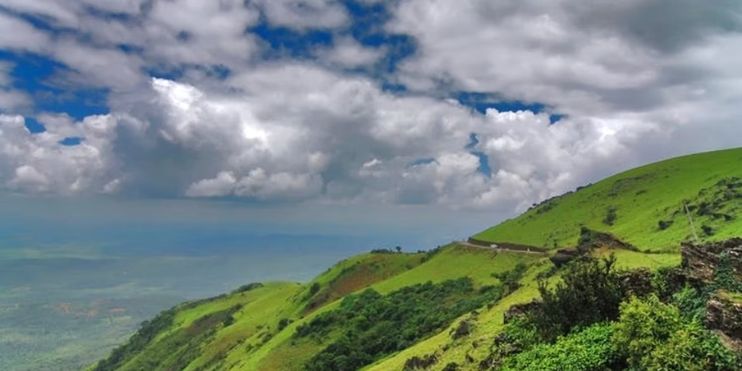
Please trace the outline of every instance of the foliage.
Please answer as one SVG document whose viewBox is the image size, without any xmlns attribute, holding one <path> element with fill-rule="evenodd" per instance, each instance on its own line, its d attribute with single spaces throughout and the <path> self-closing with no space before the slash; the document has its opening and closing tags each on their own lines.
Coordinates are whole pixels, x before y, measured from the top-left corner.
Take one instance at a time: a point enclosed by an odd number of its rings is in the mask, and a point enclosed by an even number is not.
<svg viewBox="0 0 742 371">
<path fill-rule="evenodd" d="M 717 336 L 702 327 L 699 322 L 695 321 L 687 324 L 674 333 L 667 342 L 659 345 L 651 354 L 646 363 L 646 369 L 651 370 L 685 370 L 689 371 L 724 370 L 739 370 L 738 366 L 742 360 L 722 344 Z"/>
<path fill-rule="evenodd" d="M 679 309 L 682 316 L 689 320 L 701 320 L 705 314 L 706 308 L 706 303 L 708 299 L 708 295 L 703 291 L 690 286 L 684 286 L 681 290 L 677 291 L 672 297 L 672 303 Z"/>
<path fill-rule="evenodd" d="M 609 226 L 613 226 L 614 225 L 617 218 L 617 208 L 612 206 L 607 209 L 606 215 L 603 220 L 602 222 L 605 224 Z"/>
<path fill-rule="evenodd" d="M 423 370 L 428 369 L 435 364 L 439 360 L 435 354 L 430 354 L 423 356 L 414 356 L 406 361 L 403 370 L 407 371 L 410 370 Z"/>
<path fill-rule="evenodd" d="M 283 319 L 280 319 L 277 325 L 277 330 L 280 331 L 293 322 L 291 319 L 285 318 L 281 318 Z"/>
<path fill-rule="evenodd" d="M 681 324 L 681 318 L 679 310 L 675 307 L 661 302 L 655 295 L 651 295 L 644 300 L 633 298 L 621 305 L 620 319 L 616 327 L 613 340 L 616 351 L 626 360 L 629 367 L 636 368 L 644 368 L 649 361 L 653 350 L 661 344 L 667 341 L 674 332 L 678 330 Z"/>
<path fill-rule="evenodd" d="M 518 262 L 512 269 L 504 272 L 494 273 L 491 275 L 501 281 L 505 288 L 507 292 L 511 292 L 515 290 L 520 287 L 520 280 L 523 276 L 527 269 L 527 266 L 522 262 Z"/>
<path fill-rule="evenodd" d="M 295 336 L 299 338 L 308 337 L 321 341 L 330 336 L 333 331 L 339 331 L 340 335 L 306 364 L 307 370 L 342 370 L 357 369 L 372 362 L 382 356 L 406 348 L 422 338 L 431 334 L 447 325 L 460 315 L 471 311 L 499 297 L 501 290 L 493 289 L 483 292 L 475 290 L 470 279 L 462 278 L 436 284 L 428 283 L 409 286 L 385 296 L 371 289 L 356 295 L 350 295 L 343 300 L 338 309 L 323 313 L 297 329 Z"/>
<path fill-rule="evenodd" d="M 254 283 L 249 283 L 241 286 L 233 291 L 232 293 L 241 293 L 250 291 L 264 286 L 262 283 L 258 282 L 252 282 Z"/>
<path fill-rule="evenodd" d="M 736 278 L 731 258 L 728 251 L 725 251 L 720 254 L 718 264 L 715 273 L 713 285 L 713 290 L 721 289 L 733 292 L 742 292 L 742 282 Z"/>
<path fill-rule="evenodd" d="M 615 361 L 611 339 L 613 332 L 613 325 L 602 323 L 593 325 L 581 331 L 558 338 L 554 344 L 545 343 L 537 345 L 526 351 L 513 356 L 506 359 L 502 366 L 502 370 L 532 370 L 536 371 L 557 370 L 598 370 L 607 368 Z"/>
<path fill-rule="evenodd" d="M 652 370 L 735 370 L 739 360 L 735 355 L 721 344 L 717 336 L 702 327 L 698 320 L 684 320 L 678 308 L 673 305 L 662 303 L 656 296 L 652 295 L 644 299 L 633 298 L 621 306 L 621 314 L 612 339 L 616 353 L 622 356 L 629 368 Z"/>
<path fill-rule="evenodd" d="M 538 310 L 528 314 L 545 339 L 553 339 L 568 332 L 576 326 L 586 326 L 594 323 L 615 319 L 618 315 L 618 309 L 623 297 L 623 293 L 618 275 L 614 268 L 616 258 L 612 257 L 600 260 L 587 258 L 576 261 L 568 265 L 561 281 L 551 290 L 543 280 L 538 284 L 543 303 Z"/>
<path fill-rule="evenodd" d="M 175 309 L 170 309 L 162 312 L 150 321 L 143 322 L 141 328 L 131 337 L 127 343 L 116 348 L 112 352 L 109 357 L 97 363 L 94 369 L 95 371 L 112 370 L 119 368 L 128 357 L 138 353 L 145 349 L 154 338 L 162 331 L 169 327 L 173 321 L 175 313 Z"/>
<path fill-rule="evenodd" d="M 497 336 L 490 352 L 486 359 L 480 363 L 480 368 L 493 368 L 500 367 L 504 359 L 509 356 L 520 353 L 529 349 L 533 346 L 544 341 L 543 340 L 533 322 L 521 317 L 515 317 L 512 321 L 507 323 L 501 333 Z"/>
</svg>

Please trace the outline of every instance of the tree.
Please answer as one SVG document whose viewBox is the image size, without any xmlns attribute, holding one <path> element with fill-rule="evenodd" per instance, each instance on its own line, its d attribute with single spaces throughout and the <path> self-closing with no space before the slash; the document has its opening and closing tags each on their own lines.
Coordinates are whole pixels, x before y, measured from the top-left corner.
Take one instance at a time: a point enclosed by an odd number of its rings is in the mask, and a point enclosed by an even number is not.
<svg viewBox="0 0 742 371">
<path fill-rule="evenodd" d="M 402 248 L 400 247 L 402 246 L 396 246 L 395 249 L 397 252 L 397 253 L 401 253 Z"/>
<path fill-rule="evenodd" d="M 550 289 L 544 280 L 539 282 L 539 289 L 543 302 L 534 313 L 529 314 L 545 339 L 554 340 L 557 336 L 565 334 L 576 326 L 587 326 L 597 322 L 612 320 L 618 317 L 619 305 L 624 297 L 619 277 L 614 268 L 616 258 L 612 256 L 606 259 L 599 260 L 590 258 L 583 258 L 568 265 L 567 270 L 562 277 L 562 282 L 558 283 L 554 289 Z"/>
</svg>

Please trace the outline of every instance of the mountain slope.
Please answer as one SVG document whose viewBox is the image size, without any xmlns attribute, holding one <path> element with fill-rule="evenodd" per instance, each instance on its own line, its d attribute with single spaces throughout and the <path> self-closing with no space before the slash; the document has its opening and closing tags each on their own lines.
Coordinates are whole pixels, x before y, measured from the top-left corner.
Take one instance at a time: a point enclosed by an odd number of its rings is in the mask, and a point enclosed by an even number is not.
<svg viewBox="0 0 742 371">
<path fill-rule="evenodd" d="M 192 370 L 292 370 L 338 368 L 378 370 L 400 370 L 415 364 L 424 369 L 440 370 L 455 363 L 461 369 L 474 369 L 491 355 L 493 338 L 505 328 L 503 318 L 512 305 L 526 303 L 539 297 L 539 278 L 552 285 L 561 278 L 564 269 L 557 269 L 546 254 L 519 252 L 454 243 L 425 253 L 396 253 L 383 250 L 351 257 L 335 265 L 307 284 L 287 283 L 249 284 L 231 293 L 206 300 L 181 304 L 150 321 L 126 343 L 94 367 L 98 370 L 179 369 Z M 545 202 L 514 219 L 505 222 L 475 236 L 477 240 L 552 247 L 576 245 L 582 226 L 615 235 L 637 247 L 629 249 L 606 245 L 589 251 L 594 257 L 615 256 L 620 269 L 647 268 L 653 270 L 679 265 L 678 244 L 691 237 L 683 205 L 687 203 L 701 239 L 710 240 L 742 235 L 742 221 L 738 218 L 742 200 L 742 148 L 683 157 L 631 170 L 569 194 Z M 615 207 L 614 223 L 603 222 L 610 206 Z M 714 229 L 705 233 L 703 225 Z"/>
<path fill-rule="evenodd" d="M 699 239 L 706 241 L 728 238 L 742 231 L 742 219 L 736 217 L 742 210 L 742 148 L 690 155 L 671 159 L 629 170 L 573 192 L 545 201 L 516 218 L 508 220 L 474 236 L 475 239 L 490 242 L 510 242 L 550 248 L 576 245 L 581 225 L 597 230 L 606 231 L 644 250 L 676 250 L 681 241 L 692 239 L 692 234 L 684 208 L 684 202 L 688 205 Z"/>
</svg>

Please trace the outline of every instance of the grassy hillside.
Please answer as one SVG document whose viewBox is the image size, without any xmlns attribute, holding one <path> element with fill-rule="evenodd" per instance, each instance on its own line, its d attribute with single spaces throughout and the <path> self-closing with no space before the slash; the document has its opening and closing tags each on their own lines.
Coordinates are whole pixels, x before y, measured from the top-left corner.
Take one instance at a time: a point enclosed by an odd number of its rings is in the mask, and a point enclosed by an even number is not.
<svg viewBox="0 0 742 371">
<path fill-rule="evenodd" d="M 424 253 L 398 253 L 383 250 L 351 257 L 333 266 L 308 283 L 272 283 L 247 285 L 229 294 L 200 301 L 181 304 L 147 323 L 126 343 L 95 367 L 99 370 L 182 369 L 187 370 L 311 370 L 334 369 L 397 370 L 405 369 L 458 370 L 478 369 L 481 363 L 499 357 L 513 368 L 533 358 L 559 357 L 562 348 L 573 350 L 601 340 L 622 329 L 620 322 L 589 328 L 551 343 L 555 339 L 532 341 L 533 350 L 511 357 L 495 339 L 500 334 L 530 333 L 503 321 L 509 308 L 541 297 L 539 282 L 556 289 L 565 276 L 581 274 L 572 263 L 558 269 L 550 260 L 550 255 L 503 250 L 455 243 Z M 553 247 L 576 244 L 581 226 L 608 232 L 636 246 L 636 250 L 607 245 L 593 248 L 588 254 L 597 258 L 616 257 L 613 268 L 619 271 L 642 268 L 654 271 L 679 265 L 678 243 L 690 237 L 683 205 L 687 203 L 702 239 L 711 240 L 742 235 L 742 225 L 738 217 L 742 198 L 742 149 L 735 149 L 678 158 L 632 170 L 543 203 L 524 214 L 475 236 L 481 240 Z M 582 289 L 564 297 L 579 298 Z M 574 362 L 597 362 L 593 356 Z M 612 273 L 612 282 L 627 282 Z M 704 344 L 717 344 L 704 334 Z M 614 314 L 601 320 L 619 321 Z M 569 360 L 559 359 L 556 364 L 569 365 Z M 567 306 L 569 312 L 582 307 Z M 605 347 L 596 351 L 609 352 Z"/>
<path fill-rule="evenodd" d="M 675 158 L 629 170 L 578 190 L 546 201 L 523 214 L 477 234 L 474 238 L 486 241 L 519 243 L 551 248 L 555 246 L 572 246 L 576 244 L 581 224 L 595 230 L 609 232 L 641 249 L 650 250 L 676 250 L 680 242 L 692 238 L 691 231 L 683 205 L 687 204 L 696 228 L 696 233 L 701 240 L 722 240 L 739 234 L 742 229 L 742 219 L 737 217 L 742 209 L 742 148 L 738 148 Z"/>
</svg>

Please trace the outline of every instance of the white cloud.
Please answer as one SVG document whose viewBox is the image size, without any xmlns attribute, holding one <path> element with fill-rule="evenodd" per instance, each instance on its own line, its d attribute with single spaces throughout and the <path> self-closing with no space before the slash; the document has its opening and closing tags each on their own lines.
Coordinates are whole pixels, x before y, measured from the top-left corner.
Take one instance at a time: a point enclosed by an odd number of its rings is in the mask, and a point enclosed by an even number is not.
<svg viewBox="0 0 742 371">
<path fill-rule="evenodd" d="M 353 68 L 366 67 L 372 65 L 378 61 L 383 57 L 384 51 L 378 48 L 374 49 L 365 47 L 351 38 L 343 38 L 335 42 L 333 46 L 318 53 L 320 58 L 332 64 L 347 68 Z"/>
<path fill-rule="evenodd" d="M 724 12 L 684 0 L 672 7 L 661 0 L 613 2 L 576 6 L 570 1 L 469 2 L 404 0 L 392 4 L 393 18 L 385 29 L 414 36 L 417 51 L 386 79 L 408 85 L 410 94 L 385 92 L 374 79 L 346 71 L 365 68 L 383 60 L 386 47 L 368 48 L 339 32 L 351 22 L 342 4 L 334 1 L 215 1 L 93 2 L 86 0 L 61 7 L 54 2 L 4 2 L 9 9 L 48 17 L 51 24 L 78 32 L 51 35 L 18 18 L 0 12 L 0 47 L 40 53 L 71 68 L 51 81 L 63 88 L 68 84 L 107 88 L 111 115 L 92 116 L 78 122 L 68 117 L 41 113 L 35 115 L 49 130 L 41 134 L 29 134 L 20 115 L 0 115 L 0 185 L 17 192 L 80 193 L 128 193 L 139 195 L 205 197 L 242 197 L 268 202 L 424 203 L 511 211 L 622 169 L 666 156 L 739 144 L 742 52 L 738 51 L 742 36 L 728 25 L 737 8 Z M 310 51 L 318 60 L 259 60 L 257 39 L 246 31 L 259 22 L 261 13 L 270 24 L 297 29 L 326 28 L 335 33 L 333 46 Z M 458 91 L 491 92 L 504 99 L 543 103 L 568 116 L 553 126 L 547 113 L 487 111 L 484 115 L 445 98 Z M 28 101 L 24 94 L 9 87 L 9 63 L 0 65 L 0 109 L 18 113 Z M 130 16 L 102 19 L 82 10 L 84 5 Z M 657 6 L 674 15 L 660 25 L 646 14 Z M 66 147 L 57 143 L 66 137 L 83 137 L 82 145 Z M 480 155 L 486 156 L 492 174 L 481 172 Z M 474 132 L 479 144 L 466 149 Z M 151 79 L 149 71 L 157 75 L 178 77 Z"/>
<path fill-rule="evenodd" d="M 232 172 L 222 171 L 215 178 L 209 179 L 203 179 L 190 185 L 185 195 L 192 197 L 209 197 L 226 196 L 233 193 L 236 180 Z"/>
</svg>

